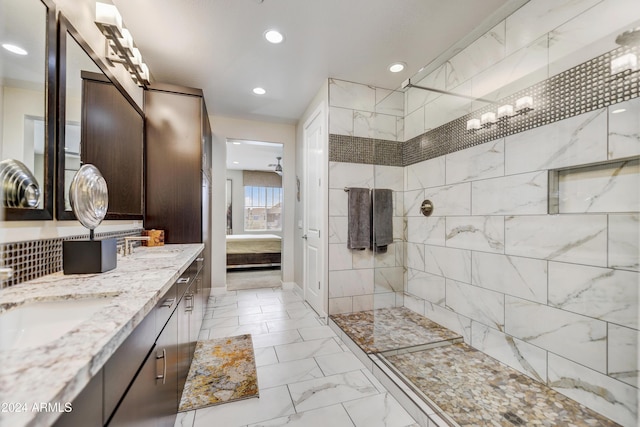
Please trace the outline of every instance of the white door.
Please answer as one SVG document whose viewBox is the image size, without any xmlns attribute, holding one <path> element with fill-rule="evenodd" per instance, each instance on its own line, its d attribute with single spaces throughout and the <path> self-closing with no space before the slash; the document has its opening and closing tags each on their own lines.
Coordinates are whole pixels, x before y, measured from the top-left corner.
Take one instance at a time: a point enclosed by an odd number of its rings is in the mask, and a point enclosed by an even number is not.
<svg viewBox="0 0 640 427">
<path fill-rule="evenodd" d="M 323 227 L 325 216 L 325 201 L 323 188 L 327 185 L 323 180 L 323 174 L 325 161 L 324 144 L 325 123 L 324 110 L 321 105 L 305 124 L 304 131 L 304 184 L 304 258 L 304 298 L 320 316 L 325 316 L 326 284 L 324 261 L 325 250 L 323 242 L 325 238 Z"/>
</svg>

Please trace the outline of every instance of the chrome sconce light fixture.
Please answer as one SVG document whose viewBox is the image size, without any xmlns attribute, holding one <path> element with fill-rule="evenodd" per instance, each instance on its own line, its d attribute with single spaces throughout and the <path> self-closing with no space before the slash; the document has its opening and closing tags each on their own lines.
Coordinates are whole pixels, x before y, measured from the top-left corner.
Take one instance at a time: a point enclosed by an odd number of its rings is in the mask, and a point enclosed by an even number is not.
<svg viewBox="0 0 640 427">
<path fill-rule="evenodd" d="M 110 65 L 114 67 L 114 63 L 121 63 L 127 70 L 136 84 L 145 87 L 149 84 L 149 70 L 147 65 L 142 61 L 142 57 L 139 50 L 135 47 L 132 36 L 128 30 L 123 27 L 121 16 L 116 7 L 113 5 L 97 2 L 96 7 L 95 24 L 106 38 L 105 43 L 105 56 Z"/>
<path fill-rule="evenodd" d="M 525 96 L 516 100 L 515 109 L 513 105 L 507 104 L 498 107 L 497 112 L 489 112 L 483 113 L 479 119 L 476 118 L 468 120 L 466 126 L 467 131 L 473 132 L 488 128 L 497 123 L 504 123 L 510 118 L 528 113 L 533 110 L 533 98 L 530 96 Z"/>
</svg>

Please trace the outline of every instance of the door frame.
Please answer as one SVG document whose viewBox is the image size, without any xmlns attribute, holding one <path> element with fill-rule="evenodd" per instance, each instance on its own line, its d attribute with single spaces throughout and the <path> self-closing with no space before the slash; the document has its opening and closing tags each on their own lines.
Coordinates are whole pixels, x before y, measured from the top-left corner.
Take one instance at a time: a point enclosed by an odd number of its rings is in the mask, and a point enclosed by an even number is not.
<svg viewBox="0 0 640 427">
<path fill-rule="evenodd" d="M 320 272 L 322 297 L 322 311 L 317 314 L 321 317 L 327 317 L 328 311 L 328 225 L 329 222 L 328 213 L 329 192 L 328 189 L 328 141 L 329 137 L 328 130 L 328 119 L 326 103 L 323 101 L 314 109 L 312 114 L 305 121 L 303 127 L 303 150 L 302 173 L 304 180 L 304 190 L 303 213 L 302 217 L 303 221 L 303 226 L 302 233 L 305 234 L 307 229 L 306 197 L 308 197 L 307 162 L 308 158 L 307 135 L 307 129 L 315 119 L 319 116 L 322 121 L 323 133 L 323 147 L 321 163 L 321 184 L 319 190 L 322 195 L 321 203 L 322 209 L 320 216 L 322 219 L 319 242 L 322 255 L 322 265 L 318 267 Z M 303 240 L 303 269 L 302 276 L 303 282 L 302 287 L 304 300 L 307 301 L 307 241 Z"/>
</svg>

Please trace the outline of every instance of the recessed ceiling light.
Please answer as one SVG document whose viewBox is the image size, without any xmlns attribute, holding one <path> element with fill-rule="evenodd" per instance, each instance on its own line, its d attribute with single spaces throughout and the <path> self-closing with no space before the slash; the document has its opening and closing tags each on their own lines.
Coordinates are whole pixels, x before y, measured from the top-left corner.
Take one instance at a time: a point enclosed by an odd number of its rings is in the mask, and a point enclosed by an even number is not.
<svg viewBox="0 0 640 427">
<path fill-rule="evenodd" d="M 265 39 L 271 43 L 276 44 L 277 44 L 281 43 L 284 39 L 284 38 L 283 34 L 276 30 L 269 30 L 264 33 L 264 35 Z"/>
<path fill-rule="evenodd" d="M 403 71 L 406 65 L 407 64 L 405 64 L 401 62 L 397 62 L 392 64 L 389 66 L 389 71 L 396 73 Z"/>
<path fill-rule="evenodd" d="M 25 50 L 15 45 L 14 45 L 6 43 L 1 45 L 3 46 L 2 47 L 7 50 L 13 53 L 20 55 L 26 55 L 29 53 Z"/>
<path fill-rule="evenodd" d="M 239 164 L 239 162 L 237 161 L 233 161 L 233 164 Z"/>
<path fill-rule="evenodd" d="M 239 142 L 233 142 L 233 145 L 241 145 L 241 143 Z"/>
<path fill-rule="evenodd" d="M 616 114 L 621 113 L 626 111 L 627 110 L 623 108 L 621 109 L 617 109 L 613 111 L 612 110 L 612 114 Z"/>
<path fill-rule="evenodd" d="M 258 95 L 262 95 L 266 94 L 266 90 L 260 87 L 257 87 L 253 89 L 253 93 Z"/>
</svg>

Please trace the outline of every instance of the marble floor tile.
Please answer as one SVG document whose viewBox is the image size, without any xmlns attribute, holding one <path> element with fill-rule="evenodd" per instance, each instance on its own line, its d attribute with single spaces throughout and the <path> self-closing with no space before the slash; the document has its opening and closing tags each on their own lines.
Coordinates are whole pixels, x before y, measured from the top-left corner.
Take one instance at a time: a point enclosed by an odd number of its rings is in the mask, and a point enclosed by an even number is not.
<svg viewBox="0 0 640 427">
<path fill-rule="evenodd" d="M 298 342 L 304 341 L 296 329 L 291 329 L 293 330 L 289 330 L 278 332 L 272 332 L 265 334 L 260 335 L 253 337 L 254 348 L 259 348 L 269 346 L 273 346 Z"/>
<path fill-rule="evenodd" d="M 282 302 L 275 296 L 271 296 L 267 298 L 259 298 L 261 299 L 255 298 L 238 299 L 237 303 L 239 307 L 251 307 L 265 305 L 269 305 L 278 304 Z"/>
<path fill-rule="evenodd" d="M 285 311 L 286 311 L 286 307 L 280 303 L 275 304 L 261 305 L 260 306 L 262 313 L 278 312 Z"/>
<path fill-rule="evenodd" d="M 239 325 L 262 322 L 270 320 L 279 319 L 288 319 L 289 317 L 286 312 L 273 312 L 269 313 L 264 313 L 244 315 L 240 315 L 238 321 Z"/>
<path fill-rule="evenodd" d="M 320 356 L 316 356 L 316 361 L 325 376 L 365 369 L 365 367 L 353 353 L 348 351 L 344 352 Z"/>
<path fill-rule="evenodd" d="M 413 419 L 402 407 L 392 395 L 384 393 L 344 403 L 343 404 L 349 415 L 357 427 L 405 427 L 416 423 Z"/>
<path fill-rule="evenodd" d="M 330 424 L 333 427 L 353 427 L 354 425 L 346 411 L 342 405 L 337 404 L 330 406 L 291 415 L 287 417 L 282 417 L 264 422 L 249 425 L 248 427 L 278 427 L 282 426 L 291 427 L 325 427 Z"/>
<path fill-rule="evenodd" d="M 256 349 L 254 345 L 254 350 L 256 365 L 258 367 L 278 363 L 278 360 L 273 346 L 264 347 Z"/>
<path fill-rule="evenodd" d="M 209 339 L 216 338 L 246 334 L 251 334 L 254 336 L 267 333 L 268 331 L 265 323 L 253 323 L 247 325 L 233 326 L 221 328 L 214 328 L 210 329 Z"/>
<path fill-rule="evenodd" d="M 329 326 L 324 325 L 324 326 L 311 327 L 305 328 L 300 328 L 299 332 L 302 336 L 304 340 L 312 340 L 322 338 L 327 338 L 337 336 Z"/>
<path fill-rule="evenodd" d="M 364 374 L 374 386 L 375 386 L 379 393 L 385 393 L 388 391 L 387 389 L 377 377 L 368 369 L 364 369 L 360 371 L 364 373 Z"/>
<path fill-rule="evenodd" d="M 205 319 L 202 324 L 201 328 L 206 329 L 223 327 L 238 326 L 238 317 L 216 317 L 218 318 Z"/>
<path fill-rule="evenodd" d="M 226 307 L 214 308 L 211 318 L 226 317 L 236 317 L 242 315 L 256 314 L 260 314 L 261 312 L 260 308 L 256 306 L 250 307 L 245 307 L 239 308 L 234 306 L 232 307 Z"/>
<path fill-rule="evenodd" d="M 264 366 L 258 368 L 258 384 L 260 390 L 287 384 L 299 382 L 322 377 L 322 372 L 313 358 L 309 358 L 280 363 Z"/>
<path fill-rule="evenodd" d="M 255 291 L 266 292 L 281 288 L 281 270 L 266 269 L 262 269 L 243 270 L 231 270 L 227 272 L 226 279 L 227 289 L 237 291 L 237 294 Z"/>
<path fill-rule="evenodd" d="M 195 415 L 195 411 L 189 411 L 187 412 L 182 412 L 178 413 L 174 424 L 174 427 L 192 427 L 194 423 Z"/>
<path fill-rule="evenodd" d="M 304 359 L 327 354 L 343 352 L 342 350 L 333 337 L 312 340 L 296 343 L 275 346 L 276 353 L 280 362 L 283 362 L 300 359 Z"/>
<path fill-rule="evenodd" d="M 295 319 L 275 320 L 266 322 L 270 332 L 275 332 L 308 327 L 313 327 L 321 325 L 321 324 L 316 318 L 310 317 L 309 318 L 299 319 Z"/>
<path fill-rule="evenodd" d="M 212 407 L 196 410 L 194 426 L 213 426 L 238 427 L 289 415 L 295 413 L 294 407 L 286 385 L 267 389 L 260 390 L 260 397 L 234 402 Z"/>
<path fill-rule="evenodd" d="M 179 414 L 174 427 L 208 427 L 212 425 L 228 427 L 286 426 L 301 427 L 353 427 L 359 425 L 359 417 L 365 420 L 364 415 L 350 416 L 343 403 L 353 401 L 351 412 L 358 414 L 359 407 L 358 403 L 361 398 L 385 394 L 387 391 L 340 339 L 333 330 L 318 319 L 317 314 L 292 291 L 277 289 L 251 289 L 212 297 L 206 311 L 206 319 L 200 332 L 203 339 L 251 332 L 258 371 L 258 385 L 261 398 L 229 403 Z M 292 396 L 297 400 L 294 407 Z M 396 420 L 392 415 L 388 420 Z"/>
<path fill-rule="evenodd" d="M 303 302 L 304 298 L 292 292 L 288 292 L 290 293 L 285 293 L 281 294 L 278 298 L 284 303 Z"/>
<path fill-rule="evenodd" d="M 287 309 L 288 316 L 292 319 L 301 319 L 310 317 L 312 318 L 316 318 L 318 317 L 316 313 L 308 308 L 303 308 L 305 309 Z"/>
<path fill-rule="evenodd" d="M 377 394 L 378 391 L 361 371 L 357 371 L 320 378 L 314 379 L 288 385 L 295 408 L 297 412 L 304 411 Z"/>
</svg>

